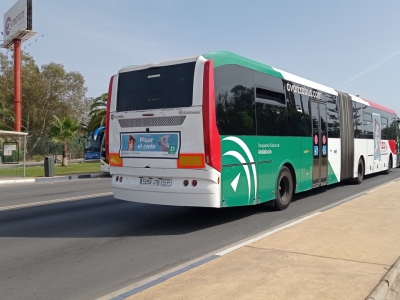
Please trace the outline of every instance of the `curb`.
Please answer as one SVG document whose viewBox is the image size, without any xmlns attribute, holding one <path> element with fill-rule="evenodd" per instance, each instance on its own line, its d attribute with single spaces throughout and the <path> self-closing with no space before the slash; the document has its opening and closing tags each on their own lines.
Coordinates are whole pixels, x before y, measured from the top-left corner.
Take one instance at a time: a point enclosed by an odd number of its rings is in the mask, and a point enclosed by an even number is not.
<svg viewBox="0 0 400 300">
<path fill-rule="evenodd" d="M 109 174 L 105 173 L 93 173 L 91 174 L 80 174 L 64 176 L 50 177 L 33 178 L 27 179 L 4 180 L 0 180 L 0 185 L 17 184 L 26 183 L 47 182 L 53 181 L 70 180 L 85 179 L 94 178 L 109 177 Z"/>
<path fill-rule="evenodd" d="M 365 300 L 377 300 L 396 299 L 400 299 L 400 257 L 385 275 L 374 289 Z M 395 289 L 397 284 L 397 290 Z"/>
</svg>

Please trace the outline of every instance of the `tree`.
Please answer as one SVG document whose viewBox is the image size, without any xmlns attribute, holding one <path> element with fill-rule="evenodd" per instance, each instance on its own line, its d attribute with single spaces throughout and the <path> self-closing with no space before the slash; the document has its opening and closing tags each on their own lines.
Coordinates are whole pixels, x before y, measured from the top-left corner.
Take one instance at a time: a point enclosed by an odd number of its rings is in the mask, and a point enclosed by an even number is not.
<svg viewBox="0 0 400 300">
<path fill-rule="evenodd" d="M 52 137 L 53 141 L 57 143 L 61 143 L 63 148 L 62 149 L 63 156 L 62 161 L 62 166 L 67 166 L 68 164 L 66 155 L 67 147 L 67 141 L 72 139 L 77 136 L 77 133 L 81 126 L 75 120 L 70 117 L 65 117 L 61 119 L 56 116 L 53 116 L 54 119 L 50 126 L 50 136 Z"/>
<path fill-rule="evenodd" d="M 89 117 L 90 117 L 89 121 L 87 123 L 87 131 L 89 132 L 93 131 L 97 128 L 105 125 L 106 114 L 106 110 L 108 95 L 108 93 L 103 93 L 102 95 L 94 99 L 90 107 Z"/>
<path fill-rule="evenodd" d="M 4 102 L 0 100 L 0 130 L 4 130 L 13 131 L 13 128 L 11 124 L 15 121 L 15 115 L 13 111 L 7 108 L 5 102 Z"/>
<path fill-rule="evenodd" d="M 88 114 L 90 104 L 85 97 L 86 90 L 84 77 L 77 71 L 67 72 L 62 64 L 52 62 L 43 65 L 39 68 L 32 56 L 25 52 L 21 53 L 22 113 L 22 130 L 29 133 L 28 148 L 31 155 L 37 152 L 36 148 L 44 148 L 47 141 L 41 140 L 48 135 L 48 128 L 53 119 L 53 114 L 62 119 L 67 116 L 73 116 L 76 120 L 80 120 Z M 14 82 L 12 52 L 9 54 L 0 53 L 0 93 L 1 97 L 0 101 L 4 102 L 6 108 L 12 109 L 14 98 Z M 13 120 L 8 119 L 6 125 L 13 128 Z"/>
</svg>

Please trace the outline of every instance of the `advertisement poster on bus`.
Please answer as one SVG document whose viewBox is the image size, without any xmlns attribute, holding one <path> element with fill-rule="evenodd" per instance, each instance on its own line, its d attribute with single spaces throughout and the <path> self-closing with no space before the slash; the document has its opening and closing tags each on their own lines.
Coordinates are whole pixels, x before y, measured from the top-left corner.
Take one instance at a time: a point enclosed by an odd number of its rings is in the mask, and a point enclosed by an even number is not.
<svg viewBox="0 0 400 300">
<path fill-rule="evenodd" d="M 376 160 L 380 159 L 381 153 L 381 126 L 380 115 L 378 114 L 374 114 L 372 115 L 373 121 L 373 129 L 374 149 L 374 160 Z"/>
<path fill-rule="evenodd" d="M 166 158 L 177 159 L 179 158 L 180 144 L 180 132 L 157 132 L 147 133 L 149 132 L 142 133 L 133 132 L 129 133 L 121 133 L 120 146 L 120 157 L 133 158 Z"/>
</svg>

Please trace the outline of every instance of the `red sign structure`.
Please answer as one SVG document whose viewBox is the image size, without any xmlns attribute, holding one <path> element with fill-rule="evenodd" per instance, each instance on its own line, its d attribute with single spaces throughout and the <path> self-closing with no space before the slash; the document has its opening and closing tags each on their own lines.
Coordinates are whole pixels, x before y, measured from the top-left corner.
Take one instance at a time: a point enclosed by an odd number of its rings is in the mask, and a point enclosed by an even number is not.
<svg viewBox="0 0 400 300">
<path fill-rule="evenodd" d="M 14 110 L 16 117 L 14 127 L 14 131 L 21 132 L 22 117 L 21 100 L 22 102 L 21 91 L 21 43 L 27 40 L 37 32 L 32 31 L 32 0 L 18 0 L 4 15 L 4 22 L 3 20 L 4 28 L 3 32 L 4 34 L 4 40 L 0 47 L 14 49 Z"/>
</svg>

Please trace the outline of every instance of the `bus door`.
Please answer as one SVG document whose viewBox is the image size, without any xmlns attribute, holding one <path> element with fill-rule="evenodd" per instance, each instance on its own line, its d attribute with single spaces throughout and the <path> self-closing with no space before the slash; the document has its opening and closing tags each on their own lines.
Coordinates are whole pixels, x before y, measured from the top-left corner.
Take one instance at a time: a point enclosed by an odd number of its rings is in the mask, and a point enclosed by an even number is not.
<svg viewBox="0 0 400 300">
<path fill-rule="evenodd" d="M 328 184 L 327 183 L 328 167 L 328 147 L 327 124 L 327 115 L 326 104 L 320 102 L 310 101 L 312 118 L 312 129 L 313 135 L 312 140 L 313 148 L 313 172 L 312 176 L 313 180 L 312 188 Z"/>
</svg>

